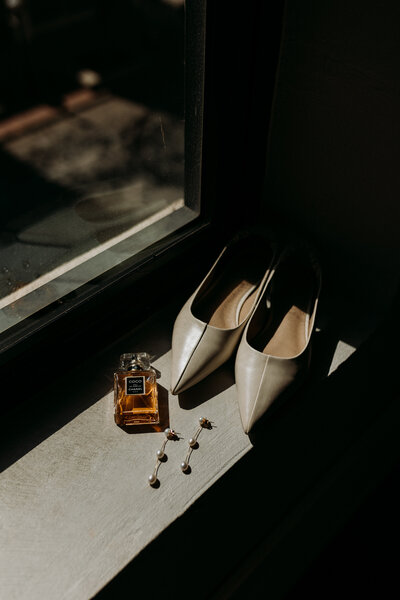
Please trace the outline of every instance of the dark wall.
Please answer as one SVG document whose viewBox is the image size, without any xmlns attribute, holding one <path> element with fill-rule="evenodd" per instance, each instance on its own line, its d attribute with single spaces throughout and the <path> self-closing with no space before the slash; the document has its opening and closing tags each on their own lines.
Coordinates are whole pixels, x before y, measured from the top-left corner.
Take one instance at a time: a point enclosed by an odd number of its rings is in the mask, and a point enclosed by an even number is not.
<svg viewBox="0 0 400 600">
<path fill-rule="evenodd" d="M 400 263 L 399 207 L 400 203 L 400 5 L 399 1 L 345 0 L 287 0 L 286 11 L 275 101 L 272 118 L 266 182 L 266 205 L 280 218 L 292 223 L 299 232 L 311 237 L 324 256 L 328 283 L 337 284 L 336 273 L 343 269 L 357 289 L 370 268 L 374 269 L 378 280 L 370 279 L 368 286 L 373 290 L 378 286 L 387 300 L 392 296 Z"/>
</svg>

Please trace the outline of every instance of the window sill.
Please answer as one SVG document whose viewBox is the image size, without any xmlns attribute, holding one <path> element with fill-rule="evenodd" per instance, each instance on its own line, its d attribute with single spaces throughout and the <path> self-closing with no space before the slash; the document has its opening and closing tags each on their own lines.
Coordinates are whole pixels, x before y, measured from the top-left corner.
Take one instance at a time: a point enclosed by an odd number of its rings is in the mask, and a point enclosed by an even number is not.
<svg viewBox="0 0 400 600">
<path fill-rule="evenodd" d="M 265 422 L 253 449 L 252 440 L 242 432 L 230 363 L 180 398 L 168 396 L 171 327 L 179 306 L 175 302 L 141 326 L 92 357 L 59 387 L 42 392 L 27 418 L 26 407 L 7 424 L 14 438 L 3 455 L 4 470 L 1 489 L 3 532 L 1 566 L 6 574 L 3 583 L 7 598 L 52 598 L 85 599 L 99 592 L 99 598 L 116 598 L 122 589 L 146 591 L 148 585 L 162 591 L 170 582 L 172 564 L 181 571 L 179 582 L 196 598 L 221 598 L 242 590 L 251 573 L 255 572 L 257 583 L 272 598 L 281 598 L 316 555 L 400 458 L 397 435 L 400 408 L 393 395 L 395 372 L 379 349 L 392 338 L 385 323 L 352 355 L 350 348 L 338 344 L 330 376 L 315 380 Z M 148 487 L 147 477 L 155 465 L 155 453 L 163 441 L 162 433 L 126 432 L 113 423 L 112 374 L 119 354 L 132 348 L 156 354 L 155 366 L 161 371 L 160 388 L 163 411 L 161 429 L 171 424 L 185 439 L 167 444 L 168 460 L 159 467 L 160 488 Z M 198 449 L 191 454 L 191 474 L 183 475 L 179 467 L 200 414 L 214 421 L 215 427 L 202 433 Z M 375 365 L 366 377 L 366 364 Z M 385 366 L 386 380 L 381 378 Z"/>
<path fill-rule="evenodd" d="M 18 430 L 9 457 L 9 465 L 4 472 L 2 490 L 5 544 L 1 567 L 9 574 L 4 582 L 7 598 L 90 598 L 105 585 L 147 545 L 175 520 L 224 473 L 252 448 L 252 444 L 242 430 L 238 408 L 234 400 L 234 382 L 229 368 L 221 369 L 193 391 L 180 397 L 168 397 L 171 330 L 176 311 L 168 309 L 91 360 L 82 368 L 77 370 L 61 390 L 52 390 L 54 398 L 32 416 L 30 425 Z M 156 451 L 165 437 L 160 433 L 135 430 L 128 432 L 116 426 L 113 419 L 113 395 L 111 389 L 113 368 L 120 354 L 133 349 L 157 355 L 154 365 L 162 373 L 159 383 L 161 406 L 161 430 L 170 425 L 183 436 L 183 440 L 167 444 L 168 461 L 159 465 L 160 488 L 154 489 L 148 485 L 147 478 L 154 468 Z M 187 452 L 187 440 L 195 432 L 197 420 L 203 414 L 215 423 L 213 430 L 204 430 L 190 459 L 191 473 L 184 475 L 179 467 Z M 26 454 L 11 464 L 21 453 L 21 447 Z"/>
</svg>

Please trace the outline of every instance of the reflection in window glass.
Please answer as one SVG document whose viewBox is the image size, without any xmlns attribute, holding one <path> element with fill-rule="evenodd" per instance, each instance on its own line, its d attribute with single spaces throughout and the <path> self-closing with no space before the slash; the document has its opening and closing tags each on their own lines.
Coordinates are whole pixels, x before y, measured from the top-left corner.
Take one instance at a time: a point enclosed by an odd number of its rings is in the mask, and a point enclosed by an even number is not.
<svg viewBox="0 0 400 600">
<path fill-rule="evenodd" d="M 3 80 L 0 89 L 0 177 L 1 203 L 0 242 L 0 332 L 4 330 L 124 260 L 194 217 L 193 211 L 184 206 L 183 180 L 184 172 L 183 66 L 184 26 L 183 0 L 157 0 L 53 2 L 39 0 L 35 3 L 3 2 L 0 23 L 0 76 Z"/>
</svg>

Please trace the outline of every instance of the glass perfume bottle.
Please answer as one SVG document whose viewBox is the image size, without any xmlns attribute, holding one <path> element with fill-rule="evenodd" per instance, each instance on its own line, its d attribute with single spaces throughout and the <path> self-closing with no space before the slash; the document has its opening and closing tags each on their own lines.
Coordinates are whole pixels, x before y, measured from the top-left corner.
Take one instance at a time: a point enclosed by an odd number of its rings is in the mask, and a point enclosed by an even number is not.
<svg viewBox="0 0 400 600">
<path fill-rule="evenodd" d="M 150 360 L 150 356 L 144 352 L 139 353 L 130 353 L 121 355 L 119 368 L 114 375 L 114 401 L 115 411 L 114 415 L 115 421 L 118 425 L 128 426 L 132 425 L 155 424 L 159 423 L 158 392 L 156 378 L 156 371 L 151 367 Z"/>
</svg>

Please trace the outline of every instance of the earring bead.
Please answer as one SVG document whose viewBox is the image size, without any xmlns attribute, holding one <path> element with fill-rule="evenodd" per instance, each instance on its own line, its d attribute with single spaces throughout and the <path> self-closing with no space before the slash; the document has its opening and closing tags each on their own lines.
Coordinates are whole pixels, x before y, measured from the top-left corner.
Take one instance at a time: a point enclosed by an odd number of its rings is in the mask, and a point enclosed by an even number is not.
<svg viewBox="0 0 400 600">
<path fill-rule="evenodd" d="M 177 434 L 174 430 L 170 428 L 166 428 L 164 431 L 165 439 L 162 444 L 160 449 L 156 450 L 156 462 L 153 473 L 148 476 L 148 482 L 150 486 L 154 486 L 157 482 L 157 475 L 158 471 L 161 461 L 165 456 L 165 448 L 168 441 L 174 439 L 179 439 Z"/>
<path fill-rule="evenodd" d="M 193 450 L 196 446 L 198 438 L 201 432 L 204 427 L 211 428 L 211 423 L 208 419 L 204 417 L 200 417 L 198 421 L 199 421 L 199 426 L 196 431 L 194 435 L 190 438 L 188 442 L 189 446 L 187 454 L 185 460 L 181 463 L 180 468 L 184 474 L 189 468 L 189 462 L 191 454 Z"/>
</svg>

